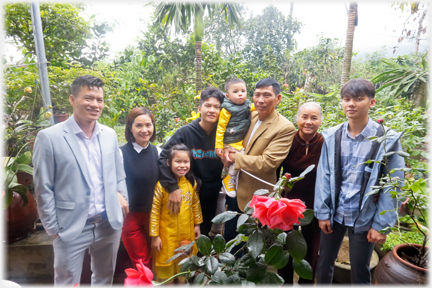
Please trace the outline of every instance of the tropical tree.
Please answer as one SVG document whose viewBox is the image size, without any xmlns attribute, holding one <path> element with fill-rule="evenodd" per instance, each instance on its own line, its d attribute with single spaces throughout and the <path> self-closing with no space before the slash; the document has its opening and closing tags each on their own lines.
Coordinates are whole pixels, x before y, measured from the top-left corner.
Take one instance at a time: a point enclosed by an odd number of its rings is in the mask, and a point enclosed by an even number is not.
<svg viewBox="0 0 432 288">
<path fill-rule="evenodd" d="M 372 79 L 372 82 L 381 84 L 381 87 L 376 91 L 378 92 L 388 87 L 389 87 L 391 92 L 394 93 L 394 97 L 400 96 L 413 101 L 416 107 L 426 107 L 427 95 L 427 87 L 429 72 L 426 58 L 428 53 L 425 53 L 421 59 L 420 59 L 412 66 L 405 63 L 401 64 L 391 59 L 385 59 L 381 61 L 388 65 L 386 71 L 378 75 Z"/>
<path fill-rule="evenodd" d="M 74 60 L 78 60 L 81 56 L 83 48 L 87 46 L 86 39 L 91 38 L 90 27 L 92 26 L 79 15 L 84 8 L 83 4 L 55 3 L 40 3 L 40 11 L 47 61 L 51 62 L 51 65 L 64 66 L 67 61 Z M 4 27 L 6 36 L 12 38 L 15 43 L 23 52 L 23 54 L 28 54 L 31 58 L 35 58 L 36 54 L 31 16 L 29 3 L 15 3 L 4 5 L 5 17 Z"/>
<path fill-rule="evenodd" d="M 341 85 L 343 85 L 349 80 L 349 76 L 351 67 L 352 53 L 353 49 L 353 45 L 355 26 L 357 26 L 358 18 L 357 7 L 357 3 L 353 2 L 354 3 L 350 3 L 350 6 L 348 14 L 348 22 L 346 38 L 346 42 L 345 46 L 343 62 L 341 80 Z"/>
<path fill-rule="evenodd" d="M 274 6 L 270 5 L 263 10 L 261 15 L 259 15 L 252 17 L 246 21 L 243 26 L 245 41 L 245 46 L 242 52 L 248 61 L 253 61 L 255 66 L 264 67 L 264 56 L 270 47 L 273 52 L 278 56 L 278 61 L 283 62 L 284 58 L 284 51 L 288 50 L 293 51 L 296 45 L 294 37 L 295 34 L 300 32 L 301 24 L 290 16 L 286 16 Z"/>
<path fill-rule="evenodd" d="M 229 24 L 231 30 L 235 24 L 240 25 L 240 19 L 237 10 L 237 4 L 229 3 L 216 4 L 212 3 L 186 2 L 178 2 L 176 3 L 162 3 L 158 4 L 155 10 L 156 18 L 154 24 L 162 24 L 166 28 L 174 26 L 176 33 L 180 31 L 185 31 L 193 24 L 194 30 L 195 50 L 196 72 L 196 94 L 199 94 L 202 89 L 202 42 L 204 34 L 204 23 L 203 16 L 206 9 L 212 18 L 216 7 L 220 7 L 225 19 Z"/>
</svg>

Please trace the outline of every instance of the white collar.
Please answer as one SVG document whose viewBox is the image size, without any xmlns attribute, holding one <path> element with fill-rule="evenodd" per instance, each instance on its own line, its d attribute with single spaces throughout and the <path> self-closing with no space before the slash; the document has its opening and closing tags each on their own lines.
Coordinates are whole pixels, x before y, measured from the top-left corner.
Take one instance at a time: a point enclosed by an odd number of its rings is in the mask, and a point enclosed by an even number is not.
<svg viewBox="0 0 432 288">
<path fill-rule="evenodd" d="M 69 117 L 69 118 L 72 125 L 72 128 L 75 135 L 79 135 L 80 134 L 85 136 L 83 137 L 87 137 L 74 118 L 74 117 L 73 113 L 71 117 Z M 92 136 L 92 137 L 97 135 L 100 133 L 101 129 L 97 121 L 96 121 Z"/>
<path fill-rule="evenodd" d="M 143 149 L 147 149 L 150 143 L 149 141 L 146 147 L 143 147 L 141 146 L 135 142 L 132 142 L 133 147 L 139 154 Z"/>
</svg>

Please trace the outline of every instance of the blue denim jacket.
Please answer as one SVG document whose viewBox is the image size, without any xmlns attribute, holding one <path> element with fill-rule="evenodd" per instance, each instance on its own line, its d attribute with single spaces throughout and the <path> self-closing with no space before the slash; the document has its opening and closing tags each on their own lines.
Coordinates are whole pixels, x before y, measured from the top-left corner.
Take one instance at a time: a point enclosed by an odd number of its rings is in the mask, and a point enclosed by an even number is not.
<svg viewBox="0 0 432 288">
<path fill-rule="evenodd" d="M 315 190 L 314 213 L 316 218 L 320 220 L 325 220 L 329 219 L 333 226 L 333 218 L 336 211 L 335 203 L 337 192 L 336 174 L 341 173 L 340 169 L 340 165 L 335 165 L 335 152 L 340 150 L 340 142 L 336 144 L 335 137 L 336 131 L 343 125 L 341 124 L 324 131 L 322 134 L 324 138 L 320 159 L 318 164 Z M 397 203 L 396 199 L 392 198 L 387 189 L 383 192 L 381 191 L 378 203 L 373 202 L 373 195 L 368 195 L 372 190 L 371 186 L 376 185 L 379 175 L 381 165 L 375 162 L 372 167 L 371 172 L 369 167 L 365 167 L 365 171 L 370 171 L 371 175 L 361 203 L 359 215 L 354 223 L 354 232 L 368 231 L 371 227 L 378 231 L 387 227 L 394 225 L 397 219 Z M 388 137 L 385 144 L 386 152 L 395 151 L 403 151 L 399 140 L 403 132 L 398 133 L 385 127 Z M 390 170 L 396 168 L 401 168 L 405 167 L 404 158 L 395 153 L 389 157 L 388 166 Z M 381 143 L 375 160 L 382 160 L 385 152 L 383 143 Z M 403 171 L 396 171 L 390 175 L 393 177 L 397 176 L 401 179 L 405 179 Z M 382 215 L 378 214 L 383 210 L 395 210 L 387 212 Z"/>
</svg>

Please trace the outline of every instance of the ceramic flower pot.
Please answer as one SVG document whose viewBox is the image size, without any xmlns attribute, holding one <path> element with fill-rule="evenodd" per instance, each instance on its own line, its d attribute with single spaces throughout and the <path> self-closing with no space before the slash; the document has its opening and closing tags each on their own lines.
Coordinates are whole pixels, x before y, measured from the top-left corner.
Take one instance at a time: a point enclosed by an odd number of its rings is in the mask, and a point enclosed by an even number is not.
<svg viewBox="0 0 432 288">
<path fill-rule="evenodd" d="M 24 172 L 20 171 L 16 173 L 17 179 L 17 183 L 21 184 L 25 186 L 26 186 L 30 185 L 33 181 L 33 176 L 31 174 Z"/>
<path fill-rule="evenodd" d="M 55 114 L 53 115 L 55 124 L 66 121 L 68 119 L 69 115 L 66 113 L 63 113 L 59 114 Z"/>
<path fill-rule="evenodd" d="M 417 266 L 401 258 L 402 252 L 411 256 L 416 254 L 421 245 L 415 244 L 402 244 L 395 246 L 391 253 L 388 253 L 379 263 L 375 271 L 373 279 L 373 283 L 380 284 L 427 284 L 427 276 L 428 270 Z"/>
<path fill-rule="evenodd" d="M 10 205 L 4 212 L 4 217 L 6 221 L 7 229 L 7 242 L 11 243 L 26 238 L 29 231 L 35 231 L 36 227 L 36 222 L 38 218 L 38 215 L 36 203 L 31 193 L 27 190 L 28 202 L 26 206 L 22 207 L 23 201 L 21 197 L 18 193 L 13 192 L 13 196 L 12 201 Z"/>
</svg>

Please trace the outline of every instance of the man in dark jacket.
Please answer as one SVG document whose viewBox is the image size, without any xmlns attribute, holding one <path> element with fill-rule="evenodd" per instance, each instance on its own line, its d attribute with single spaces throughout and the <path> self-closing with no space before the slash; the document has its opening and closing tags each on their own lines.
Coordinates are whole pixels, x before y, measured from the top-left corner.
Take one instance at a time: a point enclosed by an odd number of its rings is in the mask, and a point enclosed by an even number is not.
<svg viewBox="0 0 432 288">
<path fill-rule="evenodd" d="M 171 147 L 176 144 L 182 143 L 191 149 L 192 159 L 191 168 L 196 177 L 201 178 L 202 184 L 199 193 L 203 217 L 203 222 L 200 227 L 202 234 L 207 235 L 210 231 L 212 223 L 211 221 L 215 215 L 217 199 L 222 185 L 221 176 L 223 165 L 220 159 L 215 152 L 215 141 L 217 124 L 219 116 L 221 103 L 223 102 L 224 95 L 219 89 L 212 87 L 208 87 L 201 93 L 198 111 L 202 116 L 189 124 L 178 129 L 163 148 L 159 158 L 160 176 L 160 184 L 170 192 L 169 201 L 169 206 L 171 213 L 178 213 L 180 210 L 181 200 L 181 192 L 177 184 L 177 180 L 171 170 L 166 163 L 169 153 Z"/>
</svg>

